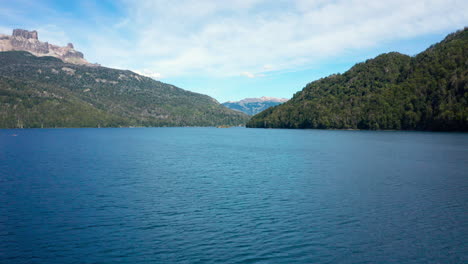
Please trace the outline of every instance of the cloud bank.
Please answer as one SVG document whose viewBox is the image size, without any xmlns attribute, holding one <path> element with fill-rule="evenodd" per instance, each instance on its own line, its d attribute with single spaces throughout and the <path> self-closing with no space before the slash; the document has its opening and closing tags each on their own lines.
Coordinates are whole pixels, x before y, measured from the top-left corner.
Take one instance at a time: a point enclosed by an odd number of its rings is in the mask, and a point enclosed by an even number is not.
<svg viewBox="0 0 468 264">
<path fill-rule="evenodd" d="M 344 0 L 329 1 L 317 0 L 233 0 L 229 1 L 207 0 L 142 0 L 138 1 L 122 0 L 113 6 L 112 12 L 95 6 L 100 2 L 87 1 L 79 7 L 88 15 L 82 22 L 72 18 L 65 19 L 53 10 L 46 11 L 54 14 L 47 23 L 47 35 L 57 39 L 67 31 L 67 27 L 74 28 L 72 37 L 79 37 L 85 53 L 104 65 L 131 69 L 156 78 L 180 76 L 210 76 L 221 77 L 244 76 L 250 78 L 265 76 L 272 72 L 292 70 L 316 63 L 326 58 L 334 58 L 349 52 L 376 46 L 387 41 L 403 40 L 438 32 L 463 28 L 468 24 L 468 2 L 463 0 L 414 0 L 410 2 L 403 0 L 380 1 Z"/>
</svg>

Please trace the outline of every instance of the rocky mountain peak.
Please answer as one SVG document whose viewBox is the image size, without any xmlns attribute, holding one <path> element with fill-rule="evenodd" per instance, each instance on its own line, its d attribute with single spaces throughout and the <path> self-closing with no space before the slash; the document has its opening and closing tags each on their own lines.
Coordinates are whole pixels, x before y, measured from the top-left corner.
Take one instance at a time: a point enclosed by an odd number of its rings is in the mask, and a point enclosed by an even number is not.
<svg viewBox="0 0 468 264">
<path fill-rule="evenodd" d="M 229 101 L 225 103 L 242 103 L 240 104 L 247 103 L 259 103 L 266 102 L 283 103 L 289 100 L 285 98 L 280 98 L 263 96 L 259 98 L 246 98 L 239 101 Z"/>
<path fill-rule="evenodd" d="M 84 59 L 83 53 L 75 50 L 73 44 L 69 43 L 63 47 L 39 41 L 38 36 L 38 32 L 35 30 L 31 31 L 22 29 L 14 29 L 11 36 L 5 35 L 0 35 L 0 51 L 13 51 L 11 50 L 27 51 L 37 56 L 50 56 L 58 58 L 66 62 L 76 64 L 92 66 L 96 64 L 91 64 Z"/>
<path fill-rule="evenodd" d="M 26 39 L 33 39 L 38 40 L 38 32 L 35 30 L 31 31 L 20 29 L 14 29 L 13 32 L 12 36 L 17 37 L 22 37 Z"/>
<path fill-rule="evenodd" d="M 260 98 L 246 98 L 242 100 L 238 101 L 229 101 L 222 104 L 231 109 L 243 112 L 249 115 L 254 115 L 270 107 L 275 106 L 288 101 L 288 99 L 282 98 L 268 97 L 264 96 Z"/>
</svg>

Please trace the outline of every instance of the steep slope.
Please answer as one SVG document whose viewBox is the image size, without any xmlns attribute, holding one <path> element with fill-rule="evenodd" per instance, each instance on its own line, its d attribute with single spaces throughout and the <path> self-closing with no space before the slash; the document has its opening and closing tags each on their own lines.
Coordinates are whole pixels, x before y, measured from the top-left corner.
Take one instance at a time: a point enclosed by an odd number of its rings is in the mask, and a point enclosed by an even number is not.
<svg viewBox="0 0 468 264">
<path fill-rule="evenodd" d="M 59 59 L 51 57 L 37 57 L 27 52 L 21 51 L 0 52 L 0 127 L 4 128 L 25 127 L 65 127 L 144 126 L 205 126 L 228 125 L 243 125 L 249 119 L 247 115 L 224 107 L 211 97 L 187 91 L 137 74 L 130 71 L 119 70 L 102 67 L 94 67 L 65 63 Z"/>
<path fill-rule="evenodd" d="M 448 36 L 441 42 L 414 57 L 393 53 L 384 54 L 363 63 L 359 63 L 343 74 L 337 74 L 310 83 L 301 91 L 295 94 L 291 100 L 284 104 L 269 109 L 255 116 L 248 122 L 247 127 L 283 128 L 326 128 L 349 129 L 376 129 L 462 131 L 468 131 L 468 96 L 467 91 L 468 53 L 468 30 L 464 29 Z"/>
<path fill-rule="evenodd" d="M 289 100 L 282 98 L 266 97 L 262 97 L 260 98 L 248 98 L 238 101 L 229 101 L 222 104 L 231 109 L 243 112 L 249 115 L 254 115 L 263 111 L 273 106 L 276 106 Z"/>
</svg>

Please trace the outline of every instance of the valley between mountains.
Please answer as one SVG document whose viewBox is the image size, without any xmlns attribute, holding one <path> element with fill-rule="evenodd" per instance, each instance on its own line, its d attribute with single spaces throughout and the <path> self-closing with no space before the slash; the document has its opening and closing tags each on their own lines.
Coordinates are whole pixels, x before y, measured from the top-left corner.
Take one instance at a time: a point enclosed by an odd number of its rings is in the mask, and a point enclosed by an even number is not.
<svg viewBox="0 0 468 264">
<path fill-rule="evenodd" d="M 81 52 L 74 50 L 73 44 L 62 47 L 39 41 L 38 32 L 16 29 L 11 36 L 0 35 L 0 128 L 92 127 L 173 126 L 244 126 L 256 128 L 371 129 L 454 131 L 468 131 L 468 99 L 467 88 L 468 58 L 468 30 L 465 28 L 449 35 L 442 41 L 413 57 L 395 52 L 388 53 L 355 65 L 345 73 L 332 75 L 310 83 L 290 99 L 266 97 L 250 98 L 235 102 L 220 103 L 212 97 L 182 89 L 127 70 L 112 69 L 87 62 Z"/>
</svg>

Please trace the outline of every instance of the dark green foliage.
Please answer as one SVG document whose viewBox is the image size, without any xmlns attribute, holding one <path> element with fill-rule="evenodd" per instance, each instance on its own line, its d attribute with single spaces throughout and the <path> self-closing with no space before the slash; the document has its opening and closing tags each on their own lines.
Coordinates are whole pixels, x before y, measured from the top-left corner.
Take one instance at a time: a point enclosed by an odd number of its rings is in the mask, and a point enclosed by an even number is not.
<svg viewBox="0 0 468 264">
<path fill-rule="evenodd" d="M 242 113 L 228 109 L 209 96 L 191 92 L 134 73 L 130 71 L 117 70 L 103 67 L 95 67 L 83 66 L 65 63 L 58 59 L 50 57 L 36 57 L 26 52 L 15 51 L 11 52 L 0 52 L 0 128 L 31 127 L 100 127 L 137 126 L 197 126 L 242 125 L 247 121 L 248 116 Z"/>
<path fill-rule="evenodd" d="M 268 109 L 255 116 L 248 122 L 247 127 L 282 128 L 324 128 L 347 129 L 374 129 L 419 130 L 448 131 L 468 131 L 468 105 L 467 82 L 468 60 L 467 52 L 468 44 L 468 30 L 464 29 L 448 36 L 442 41 L 416 56 L 411 57 L 397 53 L 384 54 L 363 63 L 359 63 L 343 74 L 336 74 L 310 83 L 301 91 L 295 94 L 293 98 L 284 104 Z"/>
</svg>

